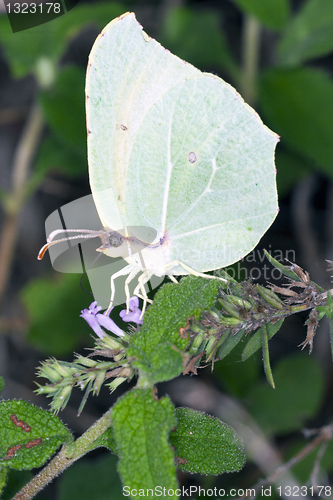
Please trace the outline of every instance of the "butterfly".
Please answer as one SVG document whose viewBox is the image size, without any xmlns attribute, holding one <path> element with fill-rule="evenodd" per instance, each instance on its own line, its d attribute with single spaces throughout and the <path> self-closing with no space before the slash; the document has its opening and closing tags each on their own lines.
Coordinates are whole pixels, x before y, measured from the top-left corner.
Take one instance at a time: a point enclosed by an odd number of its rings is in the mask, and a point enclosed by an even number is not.
<svg viewBox="0 0 333 500">
<path fill-rule="evenodd" d="M 110 311 L 116 293 L 115 282 L 117 277 L 126 275 L 125 288 L 127 305 L 130 297 L 129 283 L 139 274 L 134 294 L 144 299 L 143 312 L 148 300 L 145 285 L 153 275 L 166 276 L 177 282 L 175 276 L 190 274 L 212 278 L 204 273 L 222 268 L 239 260 L 252 250 L 274 220 L 278 211 L 274 151 L 279 138 L 263 124 L 257 113 L 245 103 L 235 89 L 215 75 L 203 72 L 172 54 L 144 32 L 133 13 L 126 13 L 109 23 L 95 41 L 89 57 L 86 81 L 86 100 L 89 176 L 92 194 L 103 229 L 99 230 L 71 230 L 78 233 L 67 239 L 100 237 L 102 244 L 98 250 L 111 257 L 122 256 L 128 264 L 111 276 L 111 301 L 106 313 Z M 40 259 L 49 247 L 61 240 L 54 239 L 62 230 L 51 233 L 39 255 Z"/>
</svg>

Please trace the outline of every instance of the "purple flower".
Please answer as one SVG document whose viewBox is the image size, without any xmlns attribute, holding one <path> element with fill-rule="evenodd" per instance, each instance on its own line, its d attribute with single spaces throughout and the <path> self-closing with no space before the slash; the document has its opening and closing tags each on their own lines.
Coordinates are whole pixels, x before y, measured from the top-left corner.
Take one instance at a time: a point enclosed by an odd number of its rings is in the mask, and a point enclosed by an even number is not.
<svg viewBox="0 0 333 500">
<path fill-rule="evenodd" d="M 141 311 L 139 308 L 139 301 L 138 297 L 135 296 L 130 298 L 129 305 L 129 310 L 128 314 L 126 309 L 122 310 L 119 314 L 123 321 L 128 322 L 133 322 L 138 324 L 142 324 L 143 322 L 141 318 Z"/>
<path fill-rule="evenodd" d="M 102 309 L 101 306 L 97 306 L 97 302 L 95 301 L 89 305 L 89 309 L 85 309 L 81 311 L 80 317 L 86 320 L 89 325 L 100 339 L 101 338 L 105 337 L 105 333 L 101 327 L 105 328 L 120 337 L 124 337 L 125 333 L 120 329 L 110 317 L 98 312 Z"/>
</svg>

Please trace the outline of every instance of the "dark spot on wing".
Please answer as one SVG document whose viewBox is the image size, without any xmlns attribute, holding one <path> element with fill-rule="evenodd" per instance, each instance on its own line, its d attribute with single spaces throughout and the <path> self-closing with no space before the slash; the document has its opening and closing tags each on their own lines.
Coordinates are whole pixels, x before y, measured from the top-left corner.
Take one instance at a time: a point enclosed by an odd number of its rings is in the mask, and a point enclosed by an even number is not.
<svg viewBox="0 0 333 500">
<path fill-rule="evenodd" d="M 197 161 L 197 157 L 195 153 L 196 152 L 191 152 L 188 154 L 188 158 L 189 162 L 193 164 L 194 163 Z"/>
</svg>

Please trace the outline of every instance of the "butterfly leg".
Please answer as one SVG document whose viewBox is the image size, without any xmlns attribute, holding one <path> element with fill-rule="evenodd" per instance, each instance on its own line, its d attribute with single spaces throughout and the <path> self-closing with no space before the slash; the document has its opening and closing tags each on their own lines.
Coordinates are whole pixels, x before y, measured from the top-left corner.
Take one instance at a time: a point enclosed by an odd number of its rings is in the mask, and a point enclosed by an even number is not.
<svg viewBox="0 0 333 500">
<path fill-rule="evenodd" d="M 125 281 L 125 285 L 126 305 L 126 312 L 129 313 L 130 294 L 129 291 L 129 284 L 138 273 L 140 269 L 138 268 L 134 268 L 129 274 Z M 134 295 L 136 295 L 135 291 L 134 290 Z"/>
<path fill-rule="evenodd" d="M 122 269 L 118 271 L 112 275 L 110 280 L 111 288 L 111 297 L 110 302 L 108 307 L 104 313 L 105 315 L 109 315 L 112 309 L 113 301 L 114 303 L 115 289 L 115 285 L 114 283 L 115 279 L 121 276 L 128 274 L 130 275 L 133 271 L 133 266 L 131 265 L 127 265 Z"/>
<path fill-rule="evenodd" d="M 146 270 L 139 276 L 138 280 L 138 284 L 134 291 L 134 294 L 143 300 L 143 305 L 142 312 L 140 318 L 141 320 L 143 316 L 146 308 L 147 302 L 153 303 L 152 302 L 148 297 L 144 286 L 149 280 L 153 274 L 150 270 Z M 141 291 L 142 295 L 138 292 Z"/>
<path fill-rule="evenodd" d="M 227 283 L 228 282 L 226 279 L 215 276 L 208 275 L 196 271 L 185 264 L 178 260 L 176 260 L 166 265 L 166 271 L 170 270 L 174 267 L 178 265 L 184 269 L 187 273 L 195 276 L 202 277 L 208 279 L 217 279 Z M 168 275 L 172 280 L 171 276 L 173 275 Z"/>
</svg>

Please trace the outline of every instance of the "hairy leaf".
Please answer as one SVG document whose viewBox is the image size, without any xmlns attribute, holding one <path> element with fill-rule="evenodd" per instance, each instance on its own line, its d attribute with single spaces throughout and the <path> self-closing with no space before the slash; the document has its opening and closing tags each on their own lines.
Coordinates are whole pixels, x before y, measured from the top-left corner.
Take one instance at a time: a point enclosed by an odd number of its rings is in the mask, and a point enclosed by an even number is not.
<svg viewBox="0 0 333 500">
<path fill-rule="evenodd" d="M 175 449 L 176 463 L 181 470 L 187 471 L 192 473 L 211 474 L 220 474 L 226 472 L 231 472 L 240 470 L 243 466 L 245 462 L 245 456 L 243 450 L 243 444 L 241 439 L 230 426 L 222 422 L 218 419 L 204 413 L 187 408 L 176 408 L 177 428 L 170 433 L 170 440 Z"/>
<path fill-rule="evenodd" d="M 20 470 L 25 469 L 29 469 L 43 465 L 63 442 L 67 442 L 71 440 L 71 433 L 60 420 L 59 418 L 50 412 L 37 407 L 23 400 L 10 400 L 0 402 L 0 459 L 5 466 Z"/>
<path fill-rule="evenodd" d="M 146 312 L 143 326 L 137 334 L 131 338 L 128 356 L 134 356 L 137 360 L 135 366 L 146 372 L 152 383 L 170 379 L 181 374 L 183 359 L 181 352 L 187 347 L 189 340 L 180 334 L 180 328 L 186 327 L 189 318 L 194 316 L 197 320 L 201 312 L 209 309 L 214 303 L 218 288 L 218 281 L 190 276 L 181 280 L 179 284 L 167 284 L 162 287 L 155 297 L 153 305 Z"/>
<path fill-rule="evenodd" d="M 168 442 L 168 434 L 175 425 L 174 408 L 168 397 L 157 400 L 152 390 L 134 389 L 118 400 L 112 411 L 112 418 L 115 440 L 120 458 L 118 468 L 124 484 L 128 489 L 152 489 L 156 487 L 177 488 L 173 455 L 172 451 Z M 171 499 L 177 496 L 170 496 Z"/>
</svg>

